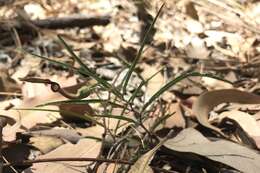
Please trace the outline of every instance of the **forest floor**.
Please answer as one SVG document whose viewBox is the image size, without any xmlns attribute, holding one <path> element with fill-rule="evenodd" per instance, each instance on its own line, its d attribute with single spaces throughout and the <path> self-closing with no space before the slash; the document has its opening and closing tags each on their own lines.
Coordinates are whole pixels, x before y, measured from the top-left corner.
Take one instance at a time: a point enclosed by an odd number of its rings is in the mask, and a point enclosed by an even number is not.
<svg viewBox="0 0 260 173">
<path fill-rule="evenodd" d="M 28 173 L 84 172 L 111 173 L 118 172 L 143 173 L 161 172 L 172 173 L 200 173 L 235 172 L 258 173 L 260 169 L 260 95 L 260 1 L 226 0 L 166 0 L 165 2 L 157 0 L 148 1 L 106 0 L 40 0 L 34 1 L 24 0 L 0 1 L 0 131 L 2 135 L 0 142 L 0 156 L 3 160 L 0 164 L 0 172 L 9 173 L 23 172 Z"/>
</svg>

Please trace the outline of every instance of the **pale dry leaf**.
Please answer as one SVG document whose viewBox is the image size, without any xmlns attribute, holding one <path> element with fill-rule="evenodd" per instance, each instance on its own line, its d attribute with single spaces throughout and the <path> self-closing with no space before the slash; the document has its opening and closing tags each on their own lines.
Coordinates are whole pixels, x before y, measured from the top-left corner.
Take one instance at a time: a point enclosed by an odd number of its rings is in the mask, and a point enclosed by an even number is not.
<svg viewBox="0 0 260 173">
<path fill-rule="evenodd" d="M 65 158 L 63 157 L 72 158 L 96 158 L 99 154 L 101 147 L 101 142 L 96 141 L 92 139 L 81 139 L 76 145 L 68 143 L 59 147 L 52 151 L 47 154 L 40 156 L 39 159 L 56 158 Z M 24 173 L 36 173 L 43 172 L 54 173 L 61 172 L 72 173 L 85 172 L 86 170 L 85 166 L 91 162 L 50 162 L 48 163 L 38 163 L 25 170 Z"/>
<path fill-rule="evenodd" d="M 104 128 L 100 126 L 96 125 L 98 126 L 87 127 L 89 128 L 84 128 L 76 127 L 75 130 L 83 136 L 89 136 L 99 138 L 101 139 L 102 137 L 103 132 L 104 134 Z"/>
<path fill-rule="evenodd" d="M 228 118 L 233 120 L 236 121 L 245 132 L 252 137 L 255 136 L 260 136 L 260 128 L 255 119 L 253 116 L 245 112 L 234 110 L 230 110 L 232 111 L 227 111 L 223 112 L 217 117 L 218 121 L 220 121 L 225 118 Z"/>
<path fill-rule="evenodd" d="M 198 34 L 203 33 L 204 29 L 202 24 L 198 21 L 192 19 L 188 19 L 184 21 L 185 26 L 188 31 L 193 34 Z"/>
<path fill-rule="evenodd" d="M 109 163 L 102 163 L 98 168 L 97 173 L 116 173 L 119 169 L 119 165 L 117 164 L 111 163 L 107 164 Z"/>
<path fill-rule="evenodd" d="M 174 151 L 180 152 L 187 158 L 194 158 L 194 154 L 205 157 L 211 160 L 216 161 L 229 166 L 238 170 L 242 172 L 251 173 L 258 173 L 260 168 L 259 164 L 260 160 L 260 156 L 258 151 L 250 149 L 246 147 L 226 140 L 210 141 L 201 134 L 196 129 L 189 128 L 182 131 L 174 138 L 167 140 L 164 144 L 165 147 Z"/>
<path fill-rule="evenodd" d="M 248 20 L 252 20 L 250 21 L 256 25 L 256 26 L 260 26 L 260 2 L 258 1 L 257 3 L 257 1 L 254 3 L 248 3 L 248 7 L 247 5 L 245 12 L 245 16 L 249 17 L 248 18 Z"/>
<path fill-rule="evenodd" d="M 68 141 L 72 143 L 76 143 L 82 138 L 75 130 L 71 129 L 57 128 L 52 128 L 54 129 L 41 130 L 37 130 L 31 131 L 24 133 L 26 134 L 34 136 L 49 136 L 54 137 Z"/>
<path fill-rule="evenodd" d="M 58 101 L 66 99 L 58 93 L 53 93 L 50 88 L 50 86 L 46 86 L 42 84 L 25 83 L 22 89 L 23 91 L 24 100 L 17 102 L 18 101 L 12 102 L 15 109 L 26 108 L 33 108 L 37 105 L 42 104 L 49 102 Z M 0 110 L 0 114 L 8 116 L 17 120 L 19 120 L 20 124 L 29 129 L 39 123 L 51 123 L 55 121 L 60 117 L 59 112 L 38 111 L 28 110 L 4 110 Z M 80 84 L 72 85 L 76 83 L 76 77 L 66 78 L 59 78 L 55 75 L 53 79 L 64 86 L 70 92 L 74 92 L 79 88 Z M 16 127 L 11 130 L 9 128 L 8 132 L 5 128 L 3 132 L 4 140 L 10 141 L 15 140 L 16 132 L 21 131 L 25 131 Z M 44 109 L 59 110 L 58 106 L 45 106 Z"/>
<path fill-rule="evenodd" d="M 180 105 L 180 103 L 170 103 L 170 105 L 168 110 L 169 112 L 167 113 L 175 113 L 165 121 L 164 127 L 168 128 L 179 127 L 184 128 L 186 124 L 182 111 Z"/>
<path fill-rule="evenodd" d="M 140 157 L 134 164 L 135 165 L 132 165 L 128 173 L 153 173 L 153 171 L 151 167 L 149 165 L 154 155 L 159 148 L 163 145 L 167 138 L 167 137 L 163 139 L 162 139 L 155 147 Z"/>
<path fill-rule="evenodd" d="M 219 133 L 220 134 L 224 136 L 220 129 L 210 124 L 208 120 L 209 115 L 210 111 L 212 111 L 214 107 L 222 103 L 229 102 L 239 103 L 244 104 L 260 104 L 260 96 L 250 93 L 234 89 L 225 89 L 221 90 L 217 90 L 206 92 L 200 95 L 192 107 L 193 114 L 194 114 L 201 125 Z"/>
<path fill-rule="evenodd" d="M 207 59 L 210 53 L 210 51 L 206 48 L 204 40 L 203 40 L 196 36 L 197 37 L 192 37 L 190 44 L 185 48 L 186 50 L 186 54 L 187 52 L 188 57 L 200 59 Z"/>
<path fill-rule="evenodd" d="M 161 73 L 159 73 L 150 80 L 149 81 L 146 88 L 146 92 L 145 92 L 147 95 L 149 97 L 156 93 L 157 91 L 161 89 L 161 88 L 165 82 L 165 80 Z M 156 73 L 157 73 L 160 68 L 158 68 L 158 67 L 145 64 L 143 64 L 142 67 L 143 70 L 142 75 L 145 80 L 146 80 Z"/>
<path fill-rule="evenodd" d="M 41 153 L 45 154 L 55 149 L 63 144 L 64 144 L 63 140 L 56 137 L 50 136 L 37 136 L 35 137 L 31 137 L 29 143 L 31 145 L 36 148 L 40 151 L 41 151 Z"/>
<path fill-rule="evenodd" d="M 206 77 L 202 77 L 201 80 L 202 81 L 204 86 L 209 90 L 225 89 L 229 89 L 233 88 L 232 84 L 226 82 L 211 78 Z"/>
</svg>

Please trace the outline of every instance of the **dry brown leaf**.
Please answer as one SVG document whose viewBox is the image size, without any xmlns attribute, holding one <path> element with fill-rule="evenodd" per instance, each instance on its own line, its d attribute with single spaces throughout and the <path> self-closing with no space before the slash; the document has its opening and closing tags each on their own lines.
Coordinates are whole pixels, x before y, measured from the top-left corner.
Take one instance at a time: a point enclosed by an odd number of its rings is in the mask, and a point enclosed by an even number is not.
<svg viewBox="0 0 260 173">
<path fill-rule="evenodd" d="M 50 88 L 51 87 L 41 84 L 25 83 L 23 89 L 24 100 L 18 102 L 13 102 L 15 109 L 24 108 L 33 108 L 37 105 L 49 102 L 57 101 L 67 99 L 58 93 L 53 93 Z M 37 111 L 27 110 L 4 110 L 3 111 L 4 107 L 0 110 L 0 114 L 8 116 L 15 119 L 21 123 L 19 124 L 29 129 L 39 123 L 51 123 L 57 120 L 60 116 L 58 112 Z M 76 83 L 76 77 L 70 78 L 57 78 L 54 80 L 61 84 L 69 87 L 64 87 L 70 92 L 74 92 L 78 89 L 80 85 L 76 84 L 77 85 L 71 85 Z M 5 130 L 5 127 L 3 132 L 4 140 L 11 141 L 15 139 L 16 132 L 20 131 L 19 127 L 12 130 Z M 45 106 L 44 109 L 59 110 L 57 106 Z M 82 105 L 84 108 L 85 111 L 84 105 Z"/>
<path fill-rule="evenodd" d="M 153 171 L 151 167 L 149 165 L 155 153 L 160 147 L 163 144 L 161 143 L 159 144 L 151 150 L 146 153 L 137 160 L 134 164 L 133 166 L 132 164 L 130 171 L 129 169 L 129 173 L 153 173 Z"/>
<path fill-rule="evenodd" d="M 221 131 L 220 129 L 210 124 L 208 120 L 209 113 L 213 110 L 213 108 L 221 103 L 230 102 L 245 104 L 260 104 L 260 96 L 250 93 L 233 89 L 224 89 L 222 90 L 218 90 L 206 92 L 199 96 L 197 100 L 195 102 L 192 108 L 192 110 L 200 124 L 206 127 L 215 131 L 224 136 L 225 136 Z"/>
<path fill-rule="evenodd" d="M 168 140 L 164 144 L 164 146 L 174 151 L 181 152 L 186 158 L 190 156 L 190 158 L 194 158 L 194 154 L 206 157 L 209 159 L 219 162 L 234 168 L 242 172 L 251 173 L 258 173 L 260 169 L 259 163 L 260 161 L 260 156 L 258 152 L 232 142 L 223 140 L 214 141 L 210 141 L 197 131 L 191 128 L 188 128 L 179 133 L 176 137 Z"/>
<path fill-rule="evenodd" d="M 260 140 L 260 127 L 256 120 L 254 116 L 249 114 L 248 113 L 236 110 L 233 110 L 229 111 L 223 112 L 216 118 L 221 122 L 225 117 L 225 119 L 227 118 L 232 120 L 236 122 L 243 130 L 243 132 L 246 132 L 246 136 L 248 136 L 249 135 L 254 141 L 258 148 L 260 147 L 259 138 Z"/>
<path fill-rule="evenodd" d="M 83 128 L 76 127 L 75 130 L 83 136 L 89 136 L 99 138 L 101 139 L 102 137 L 103 132 L 104 134 L 104 127 L 98 126 L 91 126 L 93 127 Z"/>
<path fill-rule="evenodd" d="M 198 12 L 197 11 L 195 7 L 194 8 L 194 3 L 190 1 L 187 1 L 186 5 L 185 3 L 185 11 L 187 15 L 191 17 L 191 18 L 195 20 L 199 20 Z"/>
<path fill-rule="evenodd" d="M 30 141 L 29 143 L 36 148 L 41 151 L 41 153 L 45 154 L 53 150 L 63 144 L 63 140 L 56 137 L 50 136 L 35 136 L 37 137 L 32 137 L 31 136 Z"/>
<path fill-rule="evenodd" d="M 235 110 L 231 110 L 231 111 L 222 112 L 217 118 L 218 118 L 220 122 L 222 119 L 227 118 L 231 119 L 237 122 L 244 131 L 248 133 L 251 137 L 256 136 L 260 136 L 260 128 L 257 123 L 255 119 L 252 115 L 248 114 L 248 113 Z"/>
<path fill-rule="evenodd" d="M 16 82 L 9 76 L 8 71 L 7 69 L 0 69 L 0 92 L 20 92 L 21 89 L 20 88 Z"/>
<path fill-rule="evenodd" d="M 165 80 L 161 73 L 159 73 L 150 80 L 149 81 L 147 85 L 146 92 L 147 95 L 150 96 L 151 96 L 160 89 L 161 89 L 161 88 L 165 82 Z M 157 73 L 160 68 L 158 68 L 158 67 L 145 64 L 144 63 L 142 67 L 144 71 L 142 73 L 143 78 L 146 79 L 150 78 L 150 77 L 156 73 Z"/>
<path fill-rule="evenodd" d="M 68 141 L 72 143 L 77 143 L 82 137 L 76 131 L 71 129 L 57 128 L 52 128 L 54 129 L 42 130 L 38 130 L 27 132 L 25 133 L 34 136 L 49 136 L 59 138 Z"/>
<path fill-rule="evenodd" d="M 131 168 L 128 173 L 153 173 L 153 171 L 151 167 L 149 165 L 153 157 L 156 152 L 167 140 L 170 135 L 171 135 L 172 131 L 170 131 L 167 136 L 160 141 L 155 147 L 143 155 L 131 166 Z"/>
<path fill-rule="evenodd" d="M 184 128 L 186 123 L 185 124 L 185 119 L 184 119 L 182 111 L 180 105 L 180 103 L 171 103 L 169 107 L 169 113 L 174 113 L 173 115 L 166 120 L 164 127 L 169 128 L 176 127 L 180 127 Z"/>
<path fill-rule="evenodd" d="M 97 171 L 97 173 L 116 173 L 118 171 L 119 165 L 118 164 L 110 163 L 111 164 L 106 163 L 102 163 L 99 167 Z"/>
<path fill-rule="evenodd" d="M 92 139 L 81 139 L 76 145 L 68 143 L 59 147 L 47 154 L 40 156 L 39 159 L 50 158 L 65 158 L 63 157 L 72 158 L 79 158 L 83 157 L 90 158 L 96 158 L 99 154 L 101 147 L 101 142 L 98 142 Z M 85 172 L 86 170 L 85 166 L 90 162 L 52 162 L 50 163 L 38 163 L 29 168 L 24 171 L 26 173 L 38 173 L 43 172 L 54 173 L 61 172 L 72 173 Z"/>
</svg>

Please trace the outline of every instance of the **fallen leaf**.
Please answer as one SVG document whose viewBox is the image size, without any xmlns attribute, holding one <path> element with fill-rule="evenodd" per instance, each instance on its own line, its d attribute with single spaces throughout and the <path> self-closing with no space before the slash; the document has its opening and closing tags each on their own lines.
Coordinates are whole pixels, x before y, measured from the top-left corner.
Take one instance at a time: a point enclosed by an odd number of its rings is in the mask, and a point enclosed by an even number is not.
<svg viewBox="0 0 260 173">
<path fill-rule="evenodd" d="M 195 102 L 192 108 L 193 113 L 196 117 L 199 123 L 205 127 L 206 127 L 224 136 L 225 136 L 221 131 L 220 129 L 210 124 L 208 120 L 209 115 L 210 111 L 212 111 L 214 107 L 222 103 L 229 102 L 239 103 L 244 104 L 260 104 L 260 96 L 250 93 L 234 89 L 225 89 L 221 90 L 217 90 L 206 92 L 200 95 L 196 101 Z"/>
<path fill-rule="evenodd" d="M 35 106 L 49 102 L 58 101 L 66 99 L 58 93 L 53 93 L 49 86 L 41 84 L 29 83 L 25 83 L 22 89 L 23 91 L 24 99 L 19 102 L 15 102 L 14 109 L 29 108 L 34 108 Z M 39 123 L 46 123 L 48 124 L 53 122 L 60 118 L 59 112 L 40 111 L 30 110 L 15 110 L 12 109 L 8 110 L 0 110 L 0 114 L 8 116 L 18 121 L 18 119 L 21 125 L 28 129 L 32 128 L 34 126 Z M 81 85 L 82 84 L 71 85 L 76 83 L 76 77 L 66 78 L 58 78 L 54 76 L 55 81 L 62 84 L 68 92 L 76 92 Z M 24 131 L 24 130 L 17 128 L 8 131 L 4 128 L 3 132 L 3 136 L 5 141 L 10 141 L 15 140 L 16 132 L 20 131 Z M 44 109 L 59 110 L 58 106 L 45 106 Z M 80 110 L 85 110 L 90 107 L 84 105 L 80 105 L 84 108 Z M 67 108 L 65 105 L 65 109 Z M 81 113 L 84 114 L 84 112 Z"/>
<path fill-rule="evenodd" d="M 185 48 L 187 53 L 188 57 L 200 59 L 207 59 L 210 53 L 210 51 L 206 48 L 204 40 L 200 39 L 202 38 L 196 37 L 192 37 L 191 40 L 190 44 Z"/>
<path fill-rule="evenodd" d="M 52 151 L 47 154 L 40 156 L 39 159 L 56 158 L 65 158 L 63 157 L 72 158 L 81 158 L 85 157 L 90 158 L 96 158 L 99 154 L 101 147 L 101 142 L 98 142 L 92 139 L 81 139 L 76 145 L 68 143 L 59 147 Z M 91 162 L 49 162 L 47 163 L 38 163 L 25 170 L 24 173 L 36 173 L 43 172 L 54 173 L 61 172 L 72 173 L 85 172 L 86 170 L 85 166 Z"/>
<path fill-rule="evenodd" d="M 239 133 L 247 133 L 245 134 L 241 134 L 244 136 L 250 136 L 254 144 L 253 145 L 255 146 L 255 143 L 259 149 L 260 145 L 259 141 L 260 137 L 260 127 L 256 120 L 254 116 L 249 114 L 248 113 L 236 110 L 230 110 L 232 111 L 227 111 L 223 112 L 217 116 L 218 122 L 220 122 L 225 119 L 229 119 L 235 121 L 239 126 L 239 127 L 243 129 L 244 130 Z"/>
<path fill-rule="evenodd" d="M 39 130 L 31 131 L 24 133 L 26 134 L 34 136 L 49 136 L 54 137 L 68 141 L 72 143 L 77 143 L 82 137 L 74 130 L 70 129 L 56 128 L 52 128 L 54 129 L 43 130 Z"/>
<path fill-rule="evenodd" d="M 254 136 L 260 136 L 260 128 L 257 123 L 254 117 L 251 115 L 245 112 L 234 110 L 230 110 L 232 111 L 227 111 L 223 112 L 217 117 L 218 121 L 220 121 L 224 119 L 224 118 L 228 118 L 233 120 L 237 122 L 245 132 L 249 133 L 247 134 L 253 137 Z"/>
<path fill-rule="evenodd" d="M 168 108 L 169 113 L 171 113 L 175 112 L 174 114 L 165 121 L 165 123 L 164 127 L 168 128 L 179 127 L 184 128 L 186 123 L 180 106 L 180 103 L 170 103 L 169 110 Z"/>
<path fill-rule="evenodd" d="M 146 88 L 146 92 L 145 92 L 148 96 L 148 97 L 153 95 L 156 92 L 161 89 L 161 88 L 165 82 L 165 80 L 161 73 L 159 73 L 150 80 L 149 81 Z M 158 67 L 145 64 L 143 64 L 142 68 L 145 70 L 142 73 L 143 78 L 146 80 L 159 71 L 160 67 L 159 69 Z"/>
<path fill-rule="evenodd" d="M 168 137 L 171 132 L 171 130 L 168 135 L 163 139 L 152 149 L 140 157 L 131 167 L 128 173 L 153 173 L 153 171 L 151 167 L 149 165 L 154 155 L 159 148 L 163 145 L 166 140 L 167 142 Z"/>
<path fill-rule="evenodd" d="M 208 158 L 208 159 L 222 163 L 242 172 L 251 173 L 258 173 L 260 168 L 259 164 L 260 160 L 260 156 L 258 151 L 252 150 L 246 147 L 229 141 L 223 140 L 211 141 L 206 138 L 196 130 L 191 128 L 189 128 L 182 131 L 174 138 L 167 140 L 164 144 L 165 147 L 173 151 L 181 152 L 181 155 L 187 157 L 191 158 L 195 158 L 194 154 Z"/>
<path fill-rule="evenodd" d="M 31 137 L 30 140 L 29 144 L 36 148 L 40 151 L 41 151 L 41 153 L 45 154 L 55 149 L 61 145 L 63 144 L 63 140 L 56 137 L 50 136 L 37 136 L 35 137 Z"/>
<path fill-rule="evenodd" d="M 16 81 L 9 76 L 8 71 L 7 69 L 0 69 L 0 92 L 20 92 L 21 90 L 20 86 L 16 83 Z"/>
</svg>

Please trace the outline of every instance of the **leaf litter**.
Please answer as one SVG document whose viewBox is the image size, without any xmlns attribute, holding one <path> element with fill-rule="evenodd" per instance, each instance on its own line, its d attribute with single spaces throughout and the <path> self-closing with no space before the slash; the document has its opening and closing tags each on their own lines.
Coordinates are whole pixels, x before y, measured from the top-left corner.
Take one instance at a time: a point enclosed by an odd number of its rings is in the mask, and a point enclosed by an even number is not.
<svg viewBox="0 0 260 173">
<path fill-rule="evenodd" d="M 1 24 L 0 29 L 0 68 L 1 115 L 11 118 L 12 122 L 3 127 L 3 148 L 4 172 L 78 172 L 218 172 L 225 171 L 250 172 L 258 172 L 259 128 L 259 58 L 259 2 L 228 0 L 222 1 L 203 0 L 195 1 L 191 0 L 165 1 L 164 8 L 159 0 L 137 2 L 133 1 L 104 0 L 96 1 L 48 1 L 34 2 L 26 1 L 0 3 Z M 49 29 L 47 24 L 37 25 L 37 21 L 56 22 L 61 18 L 70 20 L 75 16 L 94 16 L 97 21 L 107 20 L 105 25 L 97 23 L 76 27 L 79 23 L 58 29 Z M 81 85 L 91 85 L 91 89 L 85 91 L 89 97 L 79 97 Z M 61 158 L 75 160 L 70 162 L 54 162 L 47 160 Z M 21 82 L 19 78 L 35 80 L 42 84 Z M 11 157 L 13 149 L 17 149 L 19 156 L 16 160 Z M 41 81 L 56 81 L 58 85 L 50 85 Z M 173 131 L 170 137 L 165 139 L 169 131 Z M 30 150 L 31 155 L 26 155 L 24 151 Z M 27 146 L 23 150 L 20 145 Z M 162 8 L 160 15 L 157 11 Z M 25 163 L 32 160 L 31 164 Z M 93 85 L 92 80 L 97 81 Z"/>
</svg>

